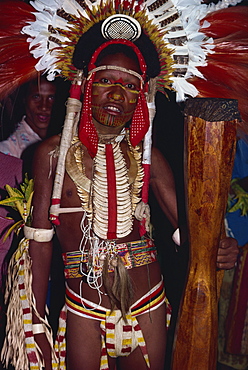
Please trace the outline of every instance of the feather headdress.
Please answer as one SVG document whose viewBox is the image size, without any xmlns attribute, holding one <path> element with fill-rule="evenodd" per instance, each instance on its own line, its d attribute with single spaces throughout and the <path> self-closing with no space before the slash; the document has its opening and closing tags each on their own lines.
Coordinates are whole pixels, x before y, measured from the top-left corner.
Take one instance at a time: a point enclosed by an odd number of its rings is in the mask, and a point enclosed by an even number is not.
<svg viewBox="0 0 248 370">
<path fill-rule="evenodd" d="M 187 81 L 191 76 L 203 77 L 198 67 L 204 67 L 207 63 L 206 57 L 214 47 L 212 38 L 206 38 L 205 29 L 200 29 L 200 21 L 210 12 L 238 3 L 241 0 L 226 0 L 214 5 L 207 6 L 199 1 L 171 0 L 159 1 L 149 0 L 145 2 L 131 0 L 127 1 L 108 1 L 99 0 L 92 2 L 88 0 L 39 0 L 31 1 L 30 5 L 20 1 L 12 1 L 1 2 L 0 49 L 0 61 L 1 69 L 0 84 L 0 98 L 9 93 L 21 83 L 35 75 L 35 70 L 41 72 L 47 72 L 51 80 L 57 73 L 66 78 L 72 79 L 76 72 L 71 60 L 74 48 L 82 34 L 88 30 L 96 23 L 114 14 L 119 13 L 129 15 L 140 22 L 142 28 L 155 45 L 159 56 L 164 77 L 159 83 L 173 87 L 177 92 L 179 102 L 184 99 L 186 95 L 196 96 L 198 92 L 195 86 Z"/>
</svg>

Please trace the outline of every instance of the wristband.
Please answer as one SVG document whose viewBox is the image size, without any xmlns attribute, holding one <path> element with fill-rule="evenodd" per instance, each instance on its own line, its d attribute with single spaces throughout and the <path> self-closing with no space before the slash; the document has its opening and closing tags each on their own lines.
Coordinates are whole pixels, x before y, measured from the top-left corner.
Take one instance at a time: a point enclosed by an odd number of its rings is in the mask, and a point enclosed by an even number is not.
<svg viewBox="0 0 248 370">
<path fill-rule="evenodd" d="M 33 324 L 32 327 L 33 332 L 34 336 L 36 334 L 44 333 L 45 331 L 44 325 L 41 323 L 36 323 L 38 324 Z"/>
</svg>

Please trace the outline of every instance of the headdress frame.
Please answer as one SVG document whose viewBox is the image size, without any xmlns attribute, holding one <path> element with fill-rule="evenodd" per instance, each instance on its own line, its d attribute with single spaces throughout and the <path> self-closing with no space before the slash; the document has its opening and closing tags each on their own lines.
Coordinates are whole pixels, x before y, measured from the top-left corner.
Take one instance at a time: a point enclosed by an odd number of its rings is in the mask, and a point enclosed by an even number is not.
<svg viewBox="0 0 248 370">
<path fill-rule="evenodd" d="M 89 30 L 82 35 L 75 46 L 73 57 L 72 61 L 74 66 L 78 69 L 84 71 L 85 75 L 87 75 L 90 63 L 94 63 L 100 53 L 107 45 L 102 47 L 107 41 L 102 34 L 101 30 L 103 25 L 104 21 L 100 21 L 92 26 Z M 139 55 L 141 55 L 145 62 L 146 66 L 146 73 L 149 78 L 153 78 L 159 75 L 161 71 L 161 66 L 158 53 L 153 43 L 147 35 L 141 29 L 141 33 L 138 38 L 134 40 L 130 40 L 119 37 L 114 39 L 109 39 L 109 41 L 113 41 L 113 43 L 119 44 L 117 43 L 125 44 L 134 50 L 134 51 L 139 59 Z M 95 53 L 99 48 L 99 53 L 94 57 Z M 126 44 L 125 41 L 130 41 Z M 108 17 L 111 18 L 112 16 Z"/>
</svg>

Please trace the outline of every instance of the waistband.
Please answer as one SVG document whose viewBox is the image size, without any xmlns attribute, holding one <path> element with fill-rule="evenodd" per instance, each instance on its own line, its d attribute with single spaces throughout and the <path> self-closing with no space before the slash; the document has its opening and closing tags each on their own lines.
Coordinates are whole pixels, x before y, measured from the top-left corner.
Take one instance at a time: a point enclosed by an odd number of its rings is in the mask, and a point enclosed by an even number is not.
<svg viewBox="0 0 248 370">
<path fill-rule="evenodd" d="M 120 256 L 123 263 L 126 268 L 129 269 L 149 264 L 153 262 L 157 261 L 157 252 L 153 240 L 149 239 L 141 240 L 118 244 L 115 245 L 115 249 L 116 253 Z M 87 263 L 89 260 L 88 255 L 88 251 L 83 252 L 79 251 L 75 251 L 71 252 L 67 252 L 62 254 L 64 265 L 65 279 L 83 277 L 80 271 L 81 263 Z M 94 261 L 94 266 L 100 266 L 101 264 L 97 255 Z M 110 269 L 109 272 L 114 271 Z"/>
<path fill-rule="evenodd" d="M 81 297 L 70 289 L 66 283 L 66 305 L 68 310 L 77 315 L 83 317 L 100 321 L 105 319 L 106 313 L 110 310 L 100 305 Z M 164 303 L 169 304 L 165 294 L 164 285 L 162 280 L 148 292 L 133 304 L 130 308 L 130 313 L 135 317 L 151 311 L 155 310 L 159 307 Z"/>
</svg>

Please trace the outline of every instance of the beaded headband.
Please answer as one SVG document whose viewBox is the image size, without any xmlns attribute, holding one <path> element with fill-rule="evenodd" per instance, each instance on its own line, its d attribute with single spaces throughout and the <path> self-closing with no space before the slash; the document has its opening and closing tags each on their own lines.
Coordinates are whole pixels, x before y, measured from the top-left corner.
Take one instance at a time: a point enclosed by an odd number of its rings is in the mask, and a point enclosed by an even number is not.
<svg viewBox="0 0 248 370">
<path fill-rule="evenodd" d="M 144 82 L 142 76 L 138 73 L 132 70 L 128 69 L 119 66 L 115 66 L 103 65 L 105 66 L 100 66 L 93 69 L 88 72 L 88 76 L 87 79 L 89 79 L 89 76 L 93 73 L 100 71 L 107 70 L 114 70 L 124 72 L 134 76 L 138 78 L 142 83 Z"/>
</svg>

